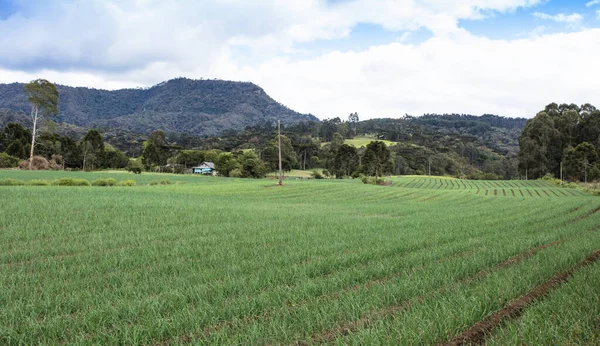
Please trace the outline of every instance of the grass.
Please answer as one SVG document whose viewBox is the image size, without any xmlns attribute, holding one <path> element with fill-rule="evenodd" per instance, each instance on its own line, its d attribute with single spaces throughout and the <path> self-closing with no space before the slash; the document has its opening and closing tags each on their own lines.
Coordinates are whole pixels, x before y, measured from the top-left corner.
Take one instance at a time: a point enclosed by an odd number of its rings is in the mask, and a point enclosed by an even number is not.
<svg viewBox="0 0 600 346">
<path fill-rule="evenodd" d="M 0 179 L 47 180 L 69 177 L 91 181 L 99 179 L 135 180 L 137 187 L 0 186 L 0 344 L 156 344 L 160 343 L 255 344 L 329 343 L 352 344 L 430 344 L 446 341 L 560 271 L 570 267 L 599 247 L 600 199 L 576 190 L 546 185 L 538 181 L 476 182 L 420 177 L 393 178 L 394 187 L 365 185 L 356 180 L 289 180 L 282 189 L 269 180 L 226 179 L 209 177 L 146 174 L 3 171 Z M 575 273 L 574 278 L 528 309 L 523 316 L 494 331 L 488 342 L 538 344 L 586 343 L 597 328 L 597 293 L 598 264 Z M 482 190 L 506 190 L 525 191 L 524 195 L 482 194 Z M 542 316 L 562 316 L 559 322 L 543 321 Z M 536 328 L 547 331 L 547 336 L 535 335 Z M 174 184 L 149 186 L 167 179 Z"/>
<path fill-rule="evenodd" d="M 344 144 L 346 144 L 354 146 L 357 148 L 364 146 L 366 147 L 370 142 L 375 141 L 380 141 L 384 142 L 387 146 L 395 145 L 397 143 L 387 140 L 378 140 L 377 138 L 373 137 L 362 136 L 358 136 L 351 139 L 346 139 L 344 140 Z M 326 144 L 328 144 L 328 142 L 324 143 L 322 143 L 322 146 Z"/>
</svg>

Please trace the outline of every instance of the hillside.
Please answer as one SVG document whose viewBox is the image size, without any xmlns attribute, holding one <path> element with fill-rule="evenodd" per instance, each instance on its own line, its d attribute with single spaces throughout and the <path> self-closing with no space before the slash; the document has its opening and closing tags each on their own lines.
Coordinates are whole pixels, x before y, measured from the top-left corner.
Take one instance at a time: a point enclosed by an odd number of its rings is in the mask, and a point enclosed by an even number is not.
<svg viewBox="0 0 600 346">
<path fill-rule="evenodd" d="M 60 101 L 58 122 L 70 124 L 85 128 L 116 129 L 137 133 L 150 133 L 158 128 L 168 132 L 186 133 L 196 136 L 204 136 L 217 135 L 228 130 L 241 130 L 246 127 L 280 120 L 287 124 L 296 124 L 303 121 L 316 121 L 317 117 L 298 113 L 280 104 L 267 95 L 264 90 L 252 83 L 215 80 L 195 80 L 180 78 L 158 84 L 148 89 L 126 89 L 111 91 L 80 87 L 57 86 L 60 93 Z M 27 113 L 30 109 L 21 83 L 12 84 L 0 84 L 0 109 L 8 110 L 20 113 Z M 10 117 L 19 117 L 12 113 Z M 0 119 L 4 124 L 6 119 Z"/>
</svg>

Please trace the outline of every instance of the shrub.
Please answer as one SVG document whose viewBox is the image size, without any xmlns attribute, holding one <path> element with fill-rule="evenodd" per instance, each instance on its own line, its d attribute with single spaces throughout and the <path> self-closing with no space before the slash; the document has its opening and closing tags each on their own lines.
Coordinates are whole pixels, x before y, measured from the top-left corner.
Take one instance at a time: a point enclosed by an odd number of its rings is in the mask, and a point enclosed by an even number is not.
<svg viewBox="0 0 600 346">
<path fill-rule="evenodd" d="M 53 183 L 53 185 L 60 186 L 90 186 L 90 182 L 84 179 L 68 178 L 61 178 L 56 180 Z"/>
<path fill-rule="evenodd" d="M 330 171 L 325 169 L 325 170 L 322 171 L 322 175 L 329 178 L 331 176 L 331 172 Z"/>
<path fill-rule="evenodd" d="M 107 178 L 109 179 L 97 179 L 91 182 L 91 185 L 94 186 L 114 186 L 118 183 L 117 182 L 116 180 L 112 178 Z"/>
<path fill-rule="evenodd" d="M 238 168 L 234 169 L 229 172 L 229 177 L 239 178 L 243 177 L 242 171 Z"/>
<path fill-rule="evenodd" d="M 3 152 L 0 152 L 0 168 L 12 168 L 17 167 L 20 161 L 21 161 L 19 158 L 11 156 Z"/>
<path fill-rule="evenodd" d="M 8 178 L 9 179 L 0 179 L 0 186 L 17 186 L 26 185 L 26 182 L 22 180 L 20 180 Z"/>
<path fill-rule="evenodd" d="M 134 159 L 130 159 L 126 167 L 127 170 L 135 174 L 141 174 L 143 170 L 143 165 L 141 161 L 139 160 Z"/>
<path fill-rule="evenodd" d="M 168 179 L 164 179 L 159 181 L 155 180 L 150 182 L 149 185 L 153 186 L 158 185 L 170 185 L 173 183 Z"/>
<path fill-rule="evenodd" d="M 46 186 L 51 185 L 51 181 L 45 180 L 31 180 L 27 182 L 28 185 L 35 186 Z"/>
<path fill-rule="evenodd" d="M 316 170 L 313 170 L 311 173 L 311 177 L 315 179 L 324 179 L 323 175 Z"/>
<path fill-rule="evenodd" d="M 134 180 L 128 179 L 130 180 L 124 180 L 117 183 L 117 186 L 136 186 L 136 182 Z"/>
<path fill-rule="evenodd" d="M 383 185 L 385 184 L 385 180 L 383 178 L 371 177 L 362 175 L 360 179 L 365 184 L 379 185 Z"/>
</svg>

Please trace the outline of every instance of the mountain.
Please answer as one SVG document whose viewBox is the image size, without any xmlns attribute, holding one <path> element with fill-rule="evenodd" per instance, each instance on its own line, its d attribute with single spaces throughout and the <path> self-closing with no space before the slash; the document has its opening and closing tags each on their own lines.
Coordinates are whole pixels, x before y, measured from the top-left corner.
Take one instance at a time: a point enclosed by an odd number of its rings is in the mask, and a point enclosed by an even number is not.
<svg viewBox="0 0 600 346">
<path fill-rule="evenodd" d="M 135 133 L 150 133 L 158 128 L 168 132 L 185 133 L 196 136 L 214 136 L 229 130 L 241 130 L 248 126 L 253 126 L 269 122 L 274 123 L 279 119 L 285 124 L 291 125 L 307 121 L 319 121 L 312 115 L 295 112 L 272 99 L 265 91 L 253 83 L 216 80 L 195 80 L 184 78 L 177 78 L 146 89 L 124 89 L 112 91 L 81 87 L 73 87 L 57 85 L 60 95 L 58 123 L 68 124 L 83 128 L 118 129 Z M 0 116 L 8 114 L 7 110 L 19 113 L 28 113 L 30 109 L 21 82 L 11 84 L 0 84 L 0 110 L 5 110 Z M 0 119 L 0 123 L 6 123 L 6 119 Z M 17 116 L 11 113 L 11 117 Z"/>
</svg>

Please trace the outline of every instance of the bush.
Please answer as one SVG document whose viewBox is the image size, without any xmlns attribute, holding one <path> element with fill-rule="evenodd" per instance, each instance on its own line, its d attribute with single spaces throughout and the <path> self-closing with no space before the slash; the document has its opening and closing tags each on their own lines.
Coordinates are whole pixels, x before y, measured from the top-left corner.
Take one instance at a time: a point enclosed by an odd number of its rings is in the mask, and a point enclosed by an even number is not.
<svg viewBox="0 0 600 346">
<path fill-rule="evenodd" d="M 33 186 L 46 186 L 51 185 L 51 181 L 45 180 L 31 180 L 27 182 L 28 185 Z"/>
<path fill-rule="evenodd" d="M 170 185 L 173 183 L 168 179 L 162 179 L 164 180 L 157 181 L 155 180 L 150 182 L 149 185 L 153 186 L 158 185 Z"/>
<path fill-rule="evenodd" d="M 0 168 L 16 168 L 21 160 L 19 158 L 11 156 L 3 152 L 0 152 Z"/>
<path fill-rule="evenodd" d="M 331 176 L 331 172 L 330 171 L 325 169 L 325 170 L 322 171 L 322 175 L 329 178 Z"/>
<path fill-rule="evenodd" d="M 135 174 L 141 174 L 144 168 L 142 162 L 139 160 L 134 159 L 130 159 L 126 167 L 127 170 Z"/>
<path fill-rule="evenodd" d="M 311 177 L 315 179 L 324 179 L 323 175 L 317 171 L 315 170 L 314 169 L 311 173 Z"/>
<path fill-rule="evenodd" d="M 118 183 L 117 182 L 117 186 L 136 186 L 136 182 L 134 180 L 128 179 L 130 180 L 124 180 Z"/>
<path fill-rule="evenodd" d="M 112 178 L 107 178 L 109 179 L 97 179 L 91 182 L 91 185 L 94 186 L 114 186 L 118 183 L 117 182 L 116 180 Z"/>
<path fill-rule="evenodd" d="M 229 172 L 229 177 L 239 178 L 243 177 L 242 171 L 238 168 L 234 169 Z"/>
<path fill-rule="evenodd" d="M 385 180 L 383 178 L 371 177 L 362 175 L 360 178 L 364 185 L 365 184 L 379 185 L 383 185 L 385 184 Z"/>
<path fill-rule="evenodd" d="M 58 179 L 53 182 L 53 185 L 60 186 L 90 186 L 90 182 L 84 179 L 68 178 L 60 178 L 62 179 Z"/>
<path fill-rule="evenodd" d="M 8 178 L 9 179 L 0 179 L 0 186 L 19 186 L 26 185 L 26 182 L 22 180 L 20 180 Z"/>
</svg>

